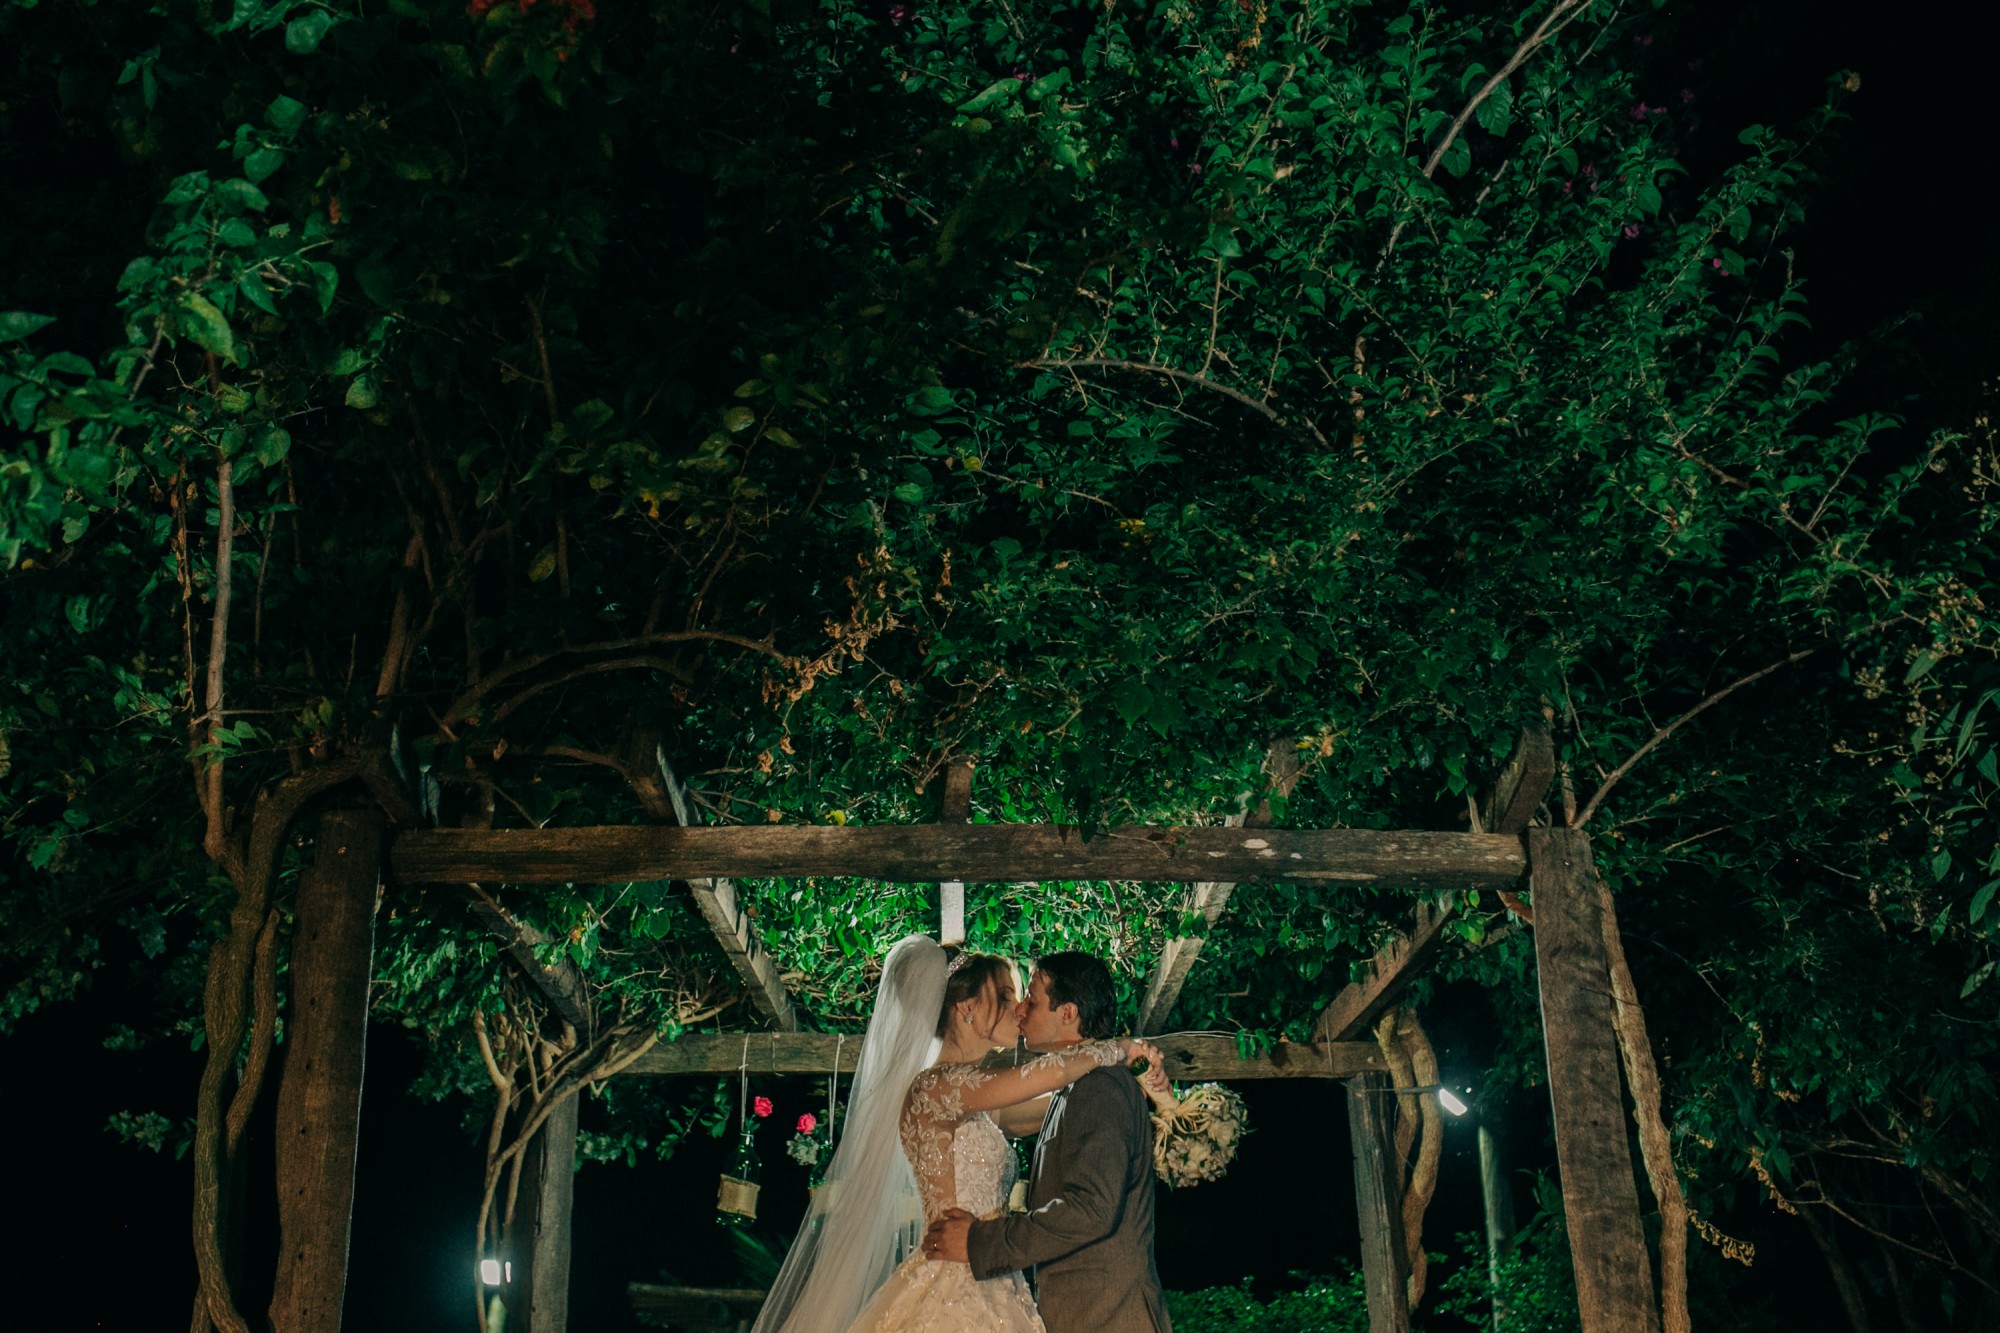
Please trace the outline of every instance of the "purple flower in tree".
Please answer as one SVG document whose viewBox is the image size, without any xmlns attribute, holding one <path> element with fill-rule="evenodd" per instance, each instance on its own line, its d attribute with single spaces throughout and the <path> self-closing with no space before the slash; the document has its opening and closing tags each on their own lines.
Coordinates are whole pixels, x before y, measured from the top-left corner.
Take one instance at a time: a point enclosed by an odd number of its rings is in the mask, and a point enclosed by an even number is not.
<svg viewBox="0 0 2000 1333">
<path fill-rule="evenodd" d="M 912 10 L 907 4 L 892 4 L 887 11 L 887 17 L 891 26 L 899 27 L 908 22 L 912 16 Z"/>
<path fill-rule="evenodd" d="M 1639 236 L 1641 228 L 1637 222 L 1627 223 L 1623 228 L 1623 236 L 1627 239 L 1635 239 Z"/>
</svg>

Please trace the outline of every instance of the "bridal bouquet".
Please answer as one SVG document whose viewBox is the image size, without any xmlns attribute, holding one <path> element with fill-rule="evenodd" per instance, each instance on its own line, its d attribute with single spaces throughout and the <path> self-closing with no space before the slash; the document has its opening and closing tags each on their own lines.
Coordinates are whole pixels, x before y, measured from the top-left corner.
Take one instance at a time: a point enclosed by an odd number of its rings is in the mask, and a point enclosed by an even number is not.
<svg viewBox="0 0 2000 1333">
<path fill-rule="evenodd" d="M 1192 1086 L 1176 1103 L 1164 1096 L 1155 1099 L 1159 1109 L 1151 1116 L 1155 1131 L 1154 1156 L 1156 1174 L 1164 1183 L 1177 1188 L 1219 1178 L 1233 1160 L 1241 1137 L 1247 1130 L 1247 1114 L 1241 1097 L 1221 1084 L 1209 1083 Z"/>
</svg>

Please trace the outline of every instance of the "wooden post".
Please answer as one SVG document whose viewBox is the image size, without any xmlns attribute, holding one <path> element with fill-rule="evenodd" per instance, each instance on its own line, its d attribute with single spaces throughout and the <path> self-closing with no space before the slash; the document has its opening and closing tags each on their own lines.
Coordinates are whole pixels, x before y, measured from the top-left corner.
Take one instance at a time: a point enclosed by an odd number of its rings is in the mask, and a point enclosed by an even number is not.
<svg viewBox="0 0 2000 1333">
<path fill-rule="evenodd" d="M 1499 1135 L 1483 1115 L 1477 1133 L 1487 1246 L 1489 1282 L 1497 1287 L 1500 1265 L 1511 1253 L 1516 1226 L 1511 1185 L 1507 1178 Z M 1492 1305 L 1492 1323 L 1496 1331 L 1504 1325 L 1507 1313 L 1506 1300 L 1495 1290 Z"/>
<path fill-rule="evenodd" d="M 971 785 L 974 766 L 970 759 L 961 757 L 947 762 L 942 780 L 938 817 L 940 823 L 963 824 L 969 822 Z M 966 937 L 965 914 L 965 883 L 961 880 L 949 880 L 940 885 L 940 916 L 938 940 L 942 945 L 963 945 Z"/>
<path fill-rule="evenodd" d="M 580 1094 L 567 1097 L 552 1111 L 524 1153 L 521 1209 L 508 1244 L 515 1260 L 510 1303 L 520 1318 L 519 1333 L 565 1333 L 570 1272 L 575 1150 Z"/>
<path fill-rule="evenodd" d="M 1659 1319 L 1628 1138 L 1608 962 L 1588 839 L 1579 829 L 1535 828 L 1527 832 L 1541 1003 L 1557 1153 L 1583 1333 L 1658 1333 Z"/>
<path fill-rule="evenodd" d="M 1367 1073 L 1347 1080 L 1347 1098 L 1353 1157 L 1356 1202 L 1360 1225 L 1362 1261 L 1369 1318 L 1369 1333 L 1407 1333 L 1410 1328 L 1407 1288 L 1407 1268 L 1401 1206 L 1401 1165 L 1394 1150 L 1393 1133 L 1397 1097 L 1387 1073 Z"/>
<path fill-rule="evenodd" d="M 275 1333 L 340 1333 L 348 1259 L 376 904 L 384 834 L 382 815 L 376 810 L 329 811 L 320 821 L 314 864 L 301 875 L 297 895 L 283 1074 L 278 1094 L 276 1160 L 279 1256 L 270 1316 Z"/>
</svg>

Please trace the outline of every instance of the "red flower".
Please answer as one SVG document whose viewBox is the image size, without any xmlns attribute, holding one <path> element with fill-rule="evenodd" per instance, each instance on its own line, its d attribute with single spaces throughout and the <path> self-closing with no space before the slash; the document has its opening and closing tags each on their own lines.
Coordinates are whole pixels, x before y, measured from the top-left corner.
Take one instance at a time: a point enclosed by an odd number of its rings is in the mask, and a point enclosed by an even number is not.
<svg viewBox="0 0 2000 1333">
<path fill-rule="evenodd" d="M 774 1109 L 773 1103 L 768 1097 L 758 1096 L 753 1099 L 752 1110 L 757 1117 L 762 1118 L 770 1116 Z"/>
<path fill-rule="evenodd" d="M 797 1132 L 801 1134 L 812 1134 L 817 1126 L 816 1117 L 810 1113 L 802 1114 L 797 1123 Z"/>
</svg>

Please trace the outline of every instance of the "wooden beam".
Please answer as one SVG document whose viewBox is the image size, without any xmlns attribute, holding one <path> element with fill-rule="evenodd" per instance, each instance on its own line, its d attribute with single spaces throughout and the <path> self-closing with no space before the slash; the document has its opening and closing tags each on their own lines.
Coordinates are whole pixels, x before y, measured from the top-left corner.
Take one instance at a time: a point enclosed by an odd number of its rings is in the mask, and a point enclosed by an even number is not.
<svg viewBox="0 0 2000 1333">
<path fill-rule="evenodd" d="M 1345 987 L 1316 1018 L 1312 1036 L 1315 1041 L 1348 1041 L 1371 1031 L 1376 1021 L 1397 1001 L 1410 982 L 1427 967 L 1444 939 L 1444 929 L 1453 912 L 1422 902 L 1417 908 L 1415 929 L 1408 935 L 1398 934 L 1370 960 L 1366 977 Z"/>
<path fill-rule="evenodd" d="M 401 883 L 495 880 L 519 884 L 595 883 L 736 876 L 774 877 L 847 876 L 897 882 L 1097 880 L 1259 883 L 1305 881 L 1388 887 L 1474 888 L 1512 886 L 1526 869 L 1519 838 L 1496 834 L 1359 830 L 1264 830 L 1127 826 L 1089 836 L 1074 826 L 1012 825 L 828 827 L 791 825 L 745 825 L 692 828 L 637 826 L 489 830 L 436 828 L 402 831 L 389 846 L 389 869 Z"/>
<path fill-rule="evenodd" d="M 723 873 L 681 871 L 668 874 L 608 878 L 686 879 L 693 902 L 711 930 L 730 965 L 746 988 L 752 1008 L 767 1023 L 780 1031 L 797 1032 L 806 1026 L 780 975 L 777 966 L 764 949 L 752 922 L 741 908 L 735 885 Z M 671 816 L 681 828 L 651 830 L 663 834 L 703 834 L 727 831 L 691 828 L 695 815 L 657 740 L 643 739 L 638 744 L 651 746 L 650 764 L 644 779 L 633 779 L 635 789 L 655 817 Z"/>
<path fill-rule="evenodd" d="M 1452 907 L 1419 903 L 1414 929 L 1407 935 L 1399 934 L 1371 958 L 1364 977 L 1343 989 L 1316 1019 L 1312 1037 L 1321 1041 L 1348 1041 L 1371 1030 L 1378 1017 L 1397 1001 L 1406 986 L 1430 964 L 1443 940 L 1443 930 L 1453 914 Z M 1512 754 L 1491 789 L 1479 822 L 1489 825 L 1473 831 L 1515 835 L 1524 832 L 1555 774 L 1555 760 L 1548 725 L 1537 718 L 1522 727 Z"/>
<path fill-rule="evenodd" d="M 1526 830 L 1556 774 L 1556 761 L 1548 722 L 1538 718 L 1523 725 L 1510 759 L 1496 779 L 1479 819 L 1487 833 L 1520 834 Z"/>
<path fill-rule="evenodd" d="M 594 1012 L 586 985 L 579 970 L 566 959 L 553 967 L 542 966 L 535 948 L 548 942 L 546 936 L 511 915 L 475 884 L 469 909 L 474 918 L 500 943 L 501 951 L 511 958 L 525 978 L 547 999 L 554 1012 L 587 1040 L 594 1029 Z"/>
<path fill-rule="evenodd" d="M 627 1075 L 671 1075 L 734 1074 L 747 1059 L 749 1072 L 765 1074 L 828 1074 L 838 1058 L 841 1074 L 852 1073 L 862 1042 L 860 1034 L 796 1033 L 729 1033 L 721 1034 L 685 1034 L 671 1043 L 663 1042 L 622 1071 Z M 1238 1056 L 1233 1036 L 1213 1034 L 1167 1034 L 1150 1038 L 1164 1051 L 1169 1077 L 1190 1080 L 1236 1080 L 1314 1078 L 1345 1078 L 1386 1068 L 1379 1048 L 1372 1042 L 1322 1044 L 1282 1043 L 1249 1058 Z M 1016 1056 L 1011 1051 L 995 1057 L 995 1063 L 1012 1063 Z"/>
<path fill-rule="evenodd" d="M 1397 1114 L 1396 1095 L 1387 1074 L 1372 1072 L 1347 1081 L 1347 1098 L 1369 1333 L 1409 1333 L 1407 1260 L 1402 1219 L 1401 1159 L 1394 1149 L 1393 1128 Z"/>
<path fill-rule="evenodd" d="M 1148 982 L 1134 1030 L 1141 1035 L 1149 1035 L 1163 1028 L 1173 1013 L 1192 967 L 1205 943 L 1203 936 L 1175 936 L 1167 940 Z M 1188 915 L 1199 913 L 1204 919 L 1206 929 L 1213 929 L 1224 911 L 1236 884 L 1228 882 L 1198 882 L 1189 889 L 1183 908 Z"/>
<path fill-rule="evenodd" d="M 692 1288 L 633 1282 L 627 1285 L 628 1299 L 633 1310 L 652 1315 L 656 1321 L 676 1328 L 734 1333 L 754 1320 L 768 1294 L 765 1290 L 752 1288 Z"/>
<path fill-rule="evenodd" d="M 381 813 L 371 810 L 330 810 L 319 822 L 314 863 L 299 876 L 283 1069 L 277 1097 L 276 1144 L 278 1263 L 270 1313 L 272 1327 L 282 1333 L 340 1333 L 347 1273 L 383 829 Z"/>
<path fill-rule="evenodd" d="M 1535 913 L 1535 938 L 1548 1075 L 1558 1159 L 1582 1333 L 1659 1333 L 1659 1320 L 1628 1138 L 1608 962 L 1588 839 L 1581 830 L 1536 827 L 1526 833 Z"/>
<path fill-rule="evenodd" d="M 1188 891 L 1183 910 L 1189 914 L 1199 913 L 1204 919 L 1203 935 L 1175 936 L 1166 941 L 1141 1002 L 1135 1031 L 1143 1035 L 1162 1030 L 1170 1020 L 1189 975 L 1204 946 L 1206 935 L 1219 921 L 1236 886 L 1233 882 L 1196 882 Z M 1301 769 L 1291 738 L 1284 738 L 1269 747 L 1263 770 L 1272 780 L 1272 789 L 1281 797 L 1288 797 L 1296 785 Z M 1260 801 L 1256 810 L 1226 818 L 1224 827 L 1268 828 L 1274 820 L 1269 799 Z"/>
</svg>

